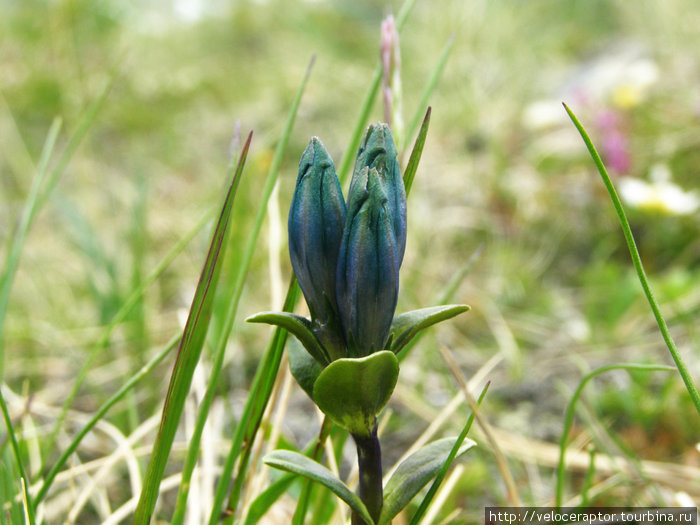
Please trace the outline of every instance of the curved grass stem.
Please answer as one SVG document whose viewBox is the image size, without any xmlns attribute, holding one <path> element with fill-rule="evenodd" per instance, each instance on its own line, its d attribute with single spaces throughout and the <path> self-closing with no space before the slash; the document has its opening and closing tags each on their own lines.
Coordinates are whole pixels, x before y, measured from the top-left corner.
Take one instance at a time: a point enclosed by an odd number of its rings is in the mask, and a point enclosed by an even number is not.
<svg viewBox="0 0 700 525">
<path fill-rule="evenodd" d="M 601 176 L 612 201 L 620 222 L 634 266 L 642 287 L 668 349 L 688 391 L 698 413 L 700 416 L 700 395 L 689 371 L 672 338 L 649 283 L 628 221 L 622 204 L 600 156 L 583 126 L 567 105 L 562 104 L 581 136 Z"/>
<path fill-rule="evenodd" d="M 568 437 L 573 422 L 576 405 L 587 383 L 596 376 L 609 371 L 623 369 L 627 370 L 650 371 L 674 371 L 673 367 L 661 365 L 655 365 L 627 363 L 607 365 L 594 370 L 589 373 L 582 379 L 569 402 L 566 411 L 563 430 L 559 446 L 559 457 L 557 469 L 557 477 L 555 501 L 556 508 L 562 507 L 565 460 L 565 455 Z"/>
</svg>

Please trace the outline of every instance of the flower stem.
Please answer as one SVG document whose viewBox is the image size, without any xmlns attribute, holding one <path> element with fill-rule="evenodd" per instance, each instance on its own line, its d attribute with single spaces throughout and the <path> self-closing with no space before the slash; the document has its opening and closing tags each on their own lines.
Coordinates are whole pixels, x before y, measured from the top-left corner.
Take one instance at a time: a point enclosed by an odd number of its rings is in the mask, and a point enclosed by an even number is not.
<svg viewBox="0 0 700 525">
<path fill-rule="evenodd" d="M 353 434 L 357 449 L 359 472 L 359 480 L 358 495 L 367 508 L 371 517 L 376 521 L 378 520 L 383 501 L 381 452 L 379 440 L 377 436 L 376 421 L 374 427 L 369 436 L 364 436 Z M 351 525 L 364 525 L 364 520 L 353 512 Z"/>
</svg>

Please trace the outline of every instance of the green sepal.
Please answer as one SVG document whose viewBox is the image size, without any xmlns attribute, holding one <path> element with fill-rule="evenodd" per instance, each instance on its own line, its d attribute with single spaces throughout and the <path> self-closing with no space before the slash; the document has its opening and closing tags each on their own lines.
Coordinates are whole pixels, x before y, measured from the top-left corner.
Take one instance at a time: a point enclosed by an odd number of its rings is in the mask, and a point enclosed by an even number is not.
<svg viewBox="0 0 700 525">
<path fill-rule="evenodd" d="M 263 460 L 265 464 L 275 468 L 303 476 L 324 485 L 341 499 L 369 525 L 375 525 L 366 507 L 359 497 L 354 493 L 326 467 L 299 453 L 286 450 L 276 450 L 266 455 Z"/>
<path fill-rule="evenodd" d="M 287 343 L 287 352 L 289 360 L 290 370 L 296 381 L 313 401 L 313 390 L 314 384 L 323 370 L 323 368 L 302 346 L 297 339 L 289 339 Z"/>
<path fill-rule="evenodd" d="M 335 361 L 326 367 L 315 382 L 313 390 L 313 398 L 317 405 L 335 423 L 356 435 L 369 436 L 375 424 L 375 418 L 388 401 L 393 391 L 397 381 L 399 370 L 398 360 L 393 352 L 384 350 L 362 358 L 343 358 Z"/>
<path fill-rule="evenodd" d="M 411 455 L 400 464 L 387 483 L 384 492 L 384 501 L 377 525 L 388 525 L 391 521 L 431 479 L 435 477 L 446 460 L 455 444 L 456 438 L 444 438 L 428 444 Z M 465 439 L 457 453 L 457 457 L 463 454 L 477 444 L 473 440 Z"/>
<path fill-rule="evenodd" d="M 386 346 L 395 353 L 399 353 L 419 332 L 433 325 L 456 316 L 469 310 L 471 307 L 467 305 L 442 305 L 415 310 L 398 315 L 393 319 L 389 334 L 389 338 Z"/>
<path fill-rule="evenodd" d="M 314 334 L 311 321 L 304 317 L 288 312 L 262 312 L 252 315 L 246 319 L 247 322 L 258 323 L 263 323 L 281 327 L 285 329 L 297 338 L 311 355 L 315 359 L 322 365 L 327 365 L 330 361 L 324 349 Z"/>
</svg>

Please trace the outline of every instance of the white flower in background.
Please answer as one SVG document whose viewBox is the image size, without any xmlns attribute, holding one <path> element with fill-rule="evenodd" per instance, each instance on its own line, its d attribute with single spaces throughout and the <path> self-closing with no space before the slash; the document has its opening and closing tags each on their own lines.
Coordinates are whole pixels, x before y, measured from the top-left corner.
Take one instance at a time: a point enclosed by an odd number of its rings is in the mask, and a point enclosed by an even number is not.
<svg viewBox="0 0 700 525">
<path fill-rule="evenodd" d="M 645 50 L 633 42 L 623 42 L 611 46 L 598 56 L 581 64 L 568 73 L 553 98 L 536 100 L 524 108 L 522 119 L 523 125 L 530 130 L 539 131 L 571 125 L 561 105 L 562 101 L 590 108 L 595 112 L 609 108 L 626 110 L 636 106 L 645 100 L 650 90 L 660 77 L 659 66 L 650 58 Z"/>
<path fill-rule="evenodd" d="M 650 170 L 649 176 L 650 182 L 641 179 L 630 177 L 622 178 L 619 183 L 620 194 L 623 200 L 632 207 L 678 215 L 687 215 L 696 212 L 700 206 L 700 198 L 697 192 L 684 190 L 671 181 L 671 173 L 669 167 L 664 164 L 655 164 Z"/>
<path fill-rule="evenodd" d="M 545 99 L 535 101 L 526 106 L 523 112 L 522 122 L 525 127 L 533 131 L 544 130 L 560 126 L 566 124 L 569 120 L 561 102 L 553 99 Z"/>
</svg>

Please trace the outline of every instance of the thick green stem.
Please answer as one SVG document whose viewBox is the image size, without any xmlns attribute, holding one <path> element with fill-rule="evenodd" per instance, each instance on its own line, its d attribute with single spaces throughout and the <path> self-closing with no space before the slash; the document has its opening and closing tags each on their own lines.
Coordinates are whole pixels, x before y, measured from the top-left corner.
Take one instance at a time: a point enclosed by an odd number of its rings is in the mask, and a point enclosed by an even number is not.
<svg viewBox="0 0 700 525">
<path fill-rule="evenodd" d="M 357 449 L 359 472 L 359 480 L 358 495 L 365 505 L 370 515 L 376 522 L 379 517 L 383 501 L 381 452 L 376 425 L 368 437 L 353 434 Z M 353 512 L 352 519 L 352 525 L 364 525 L 364 520 Z"/>
</svg>

